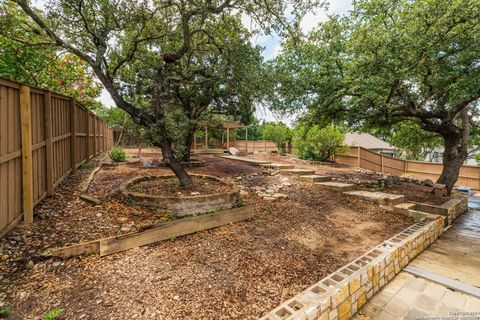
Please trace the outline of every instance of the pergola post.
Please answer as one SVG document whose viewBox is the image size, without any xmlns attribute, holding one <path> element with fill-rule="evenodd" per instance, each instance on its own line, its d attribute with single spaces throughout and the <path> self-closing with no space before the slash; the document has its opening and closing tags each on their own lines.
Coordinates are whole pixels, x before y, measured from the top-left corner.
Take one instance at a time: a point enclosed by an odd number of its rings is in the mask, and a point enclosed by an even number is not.
<svg viewBox="0 0 480 320">
<path fill-rule="evenodd" d="M 230 131 L 228 127 L 227 128 L 227 149 L 229 149 L 230 145 Z"/>
<path fill-rule="evenodd" d="M 248 127 L 245 127 L 245 141 L 246 153 L 248 153 Z"/>
<path fill-rule="evenodd" d="M 194 142 L 193 141 L 194 146 L 194 153 L 196 153 L 197 147 L 196 131 L 195 130 L 193 136 Z"/>
<path fill-rule="evenodd" d="M 205 128 L 205 149 L 208 149 L 208 130 L 206 125 Z"/>
</svg>

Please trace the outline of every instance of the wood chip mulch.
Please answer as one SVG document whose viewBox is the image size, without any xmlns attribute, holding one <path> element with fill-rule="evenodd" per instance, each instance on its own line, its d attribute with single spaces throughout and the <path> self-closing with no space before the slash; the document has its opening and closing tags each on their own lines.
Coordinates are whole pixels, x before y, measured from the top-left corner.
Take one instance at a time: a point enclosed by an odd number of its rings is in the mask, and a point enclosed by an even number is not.
<svg viewBox="0 0 480 320">
<path fill-rule="evenodd" d="M 168 169 L 147 169 L 140 167 L 142 163 L 104 168 L 98 173 L 89 190 L 103 202 L 95 207 L 78 200 L 80 181 L 88 176 L 89 170 L 85 169 L 67 179 L 54 196 L 37 207 L 35 223 L 29 226 L 21 226 L 0 241 L 2 255 L 10 255 L 2 263 L 0 302 L 6 304 L 11 312 L 11 319 L 38 319 L 56 307 L 64 308 L 61 319 L 256 319 L 285 300 L 413 223 L 410 219 L 362 201 L 323 189 L 317 186 L 292 180 L 292 185 L 283 187 L 281 192 L 288 195 L 288 199 L 273 202 L 260 199 L 254 192 L 255 188 L 278 184 L 284 177 L 244 164 L 214 157 L 204 156 L 206 167 L 192 169 L 188 171 L 226 177 L 238 176 L 235 181 L 243 186 L 245 201 L 254 206 L 256 216 L 252 220 L 225 226 L 104 257 L 88 256 L 64 260 L 35 258 L 43 249 L 56 244 L 67 244 L 119 233 L 127 226 L 133 230 L 146 223 L 155 223 L 161 214 L 125 204 L 118 196 L 118 184 L 135 176 L 153 172 L 157 174 Z M 13 260 L 19 254 L 20 260 Z"/>
</svg>

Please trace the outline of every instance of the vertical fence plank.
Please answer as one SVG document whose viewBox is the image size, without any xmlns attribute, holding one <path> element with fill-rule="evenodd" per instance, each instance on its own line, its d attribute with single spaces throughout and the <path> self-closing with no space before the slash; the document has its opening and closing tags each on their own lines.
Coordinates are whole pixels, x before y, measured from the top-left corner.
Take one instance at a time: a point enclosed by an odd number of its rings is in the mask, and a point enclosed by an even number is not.
<svg viewBox="0 0 480 320">
<path fill-rule="evenodd" d="M 360 167 L 361 167 L 361 148 L 359 145 L 357 148 L 357 166 Z"/>
<path fill-rule="evenodd" d="M 22 171 L 23 203 L 24 223 L 33 223 L 33 175 L 32 152 L 32 147 L 31 108 L 30 87 L 21 85 L 20 90 L 20 105 L 21 127 L 22 153 Z"/>
<path fill-rule="evenodd" d="M 384 173 L 384 157 L 385 156 L 381 155 L 381 173 Z"/>
<path fill-rule="evenodd" d="M 85 114 L 86 135 L 86 142 L 85 146 L 86 152 L 86 160 L 87 162 L 90 158 L 90 134 L 89 115 L 89 111 L 87 110 Z"/>
<path fill-rule="evenodd" d="M 72 173 L 76 173 L 76 103 L 73 97 L 70 101 L 71 105 L 71 111 L 70 115 L 71 127 L 71 163 Z"/>
<path fill-rule="evenodd" d="M 47 90 L 44 95 L 45 117 L 45 126 L 46 148 L 46 172 L 47 192 L 48 197 L 54 194 L 54 161 L 53 156 L 52 127 L 52 118 L 51 91 Z"/>
<path fill-rule="evenodd" d="M 97 155 L 96 154 L 96 139 L 97 141 L 96 134 L 97 134 L 96 131 L 97 125 L 96 116 L 93 116 L 93 156 Z"/>
</svg>

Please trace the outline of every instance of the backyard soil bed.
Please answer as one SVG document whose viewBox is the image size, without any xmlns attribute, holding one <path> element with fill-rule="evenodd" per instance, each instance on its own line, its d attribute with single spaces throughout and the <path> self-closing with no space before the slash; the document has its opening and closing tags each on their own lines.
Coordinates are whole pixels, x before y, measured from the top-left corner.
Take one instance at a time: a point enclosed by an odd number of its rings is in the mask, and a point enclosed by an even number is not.
<svg viewBox="0 0 480 320">
<path fill-rule="evenodd" d="M 408 181 L 410 182 L 398 181 L 394 185 L 382 186 L 380 182 L 384 176 L 367 170 L 349 167 L 339 167 L 337 168 L 326 165 L 313 164 L 309 162 L 298 159 L 290 155 L 282 156 L 270 154 L 264 155 L 259 154 L 251 157 L 260 160 L 270 161 L 274 163 L 294 164 L 298 168 L 310 169 L 315 170 L 317 174 L 329 176 L 340 181 L 370 185 L 362 189 L 373 191 L 379 191 L 396 194 L 400 194 L 405 196 L 406 201 L 410 201 L 426 203 L 434 205 L 440 205 L 448 201 L 450 198 L 436 198 L 432 192 L 432 188 L 421 184 L 417 181 Z"/>
<path fill-rule="evenodd" d="M 430 204 L 438 206 L 446 202 L 451 198 L 447 197 L 435 197 L 433 193 L 431 192 L 432 188 L 420 184 L 403 182 L 390 187 L 380 190 L 384 192 L 405 195 L 406 201 L 410 201 Z"/>
<path fill-rule="evenodd" d="M 104 257 L 88 256 L 63 260 L 34 258 L 40 251 L 53 245 L 79 242 L 119 233 L 126 225 L 133 231 L 162 218 L 160 212 L 142 210 L 134 205 L 128 205 L 119 198 L 118 189 L 120 184 L 136 176 L 169 174 L 166 168 L 145 169 L 138 164 L 101 168 L 88 191 L 103 201 L 100 206 L 92 206 L 76 200 L 74 195 L 78 196 L 79 180 L 88 176 L 88 169 L 66 179 L 67 188 L 36 209 L 42 208 L 42 219 L 36 218 L 34 224 L 18 228 L 0 241 L 1 254 L 10 254 L 12 248 L 25 248 L 21 260 L 5 259 L 2 264 L 0 303 L 6 303 L 11 313 L 11 319 L 38 319 L 56 307 L 63 308 L 62 318 L 67 319 L 256 319 L 287 299 L 413 223 L 411 219 L 357 199 L 313 185 L 288 178 L 237 162 L 205 155 L 206 167 L 188 170 L 192 172 L 223 177 L 232 177 L 243 189 L 245 202 L 254 206 L 255 219 L 217 228 Z M 254 190 L 280 184 L 285 179 L 291 179 L 281 190 L 289 199 L 275 201 L 261 200 Z M 29 249 L 37 253 L 29 255 Z"/>
<path fill-rule="evenodd" d="M 206 195 L 227 192 L 233 190 L 232 186 L 215 180 L 206 178 L 204 177 L 192 176 L 193 187 L 188 189 L 183 188 L 179 183 L 178 179 L 174 176 L 169 177 L 150 179 L 131 185 L 128 189 L 135 192 L 143 193 L 148 195 L 163 196 L 167 197 L 176 196 Z"/>
</svg>

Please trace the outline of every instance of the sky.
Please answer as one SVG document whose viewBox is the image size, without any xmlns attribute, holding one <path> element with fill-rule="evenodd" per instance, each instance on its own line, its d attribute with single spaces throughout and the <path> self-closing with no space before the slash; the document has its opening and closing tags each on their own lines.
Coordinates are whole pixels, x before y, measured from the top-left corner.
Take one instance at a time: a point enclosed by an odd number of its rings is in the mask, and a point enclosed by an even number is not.
<svg viewBox="0 0 480 320">
<path fill-rule="evenodd" d="M 321 22 L 326 21 L 329 14 L 345 15 L 352 7 L 352 0 L 330 0 L 329 3 L 328 10 L 322 9 L 316 12 L 312 12 L 307 14 L 302 21 L 301 26 L 304 32 L 308 32 L 317 26 Z M 278 36 L 272 35 L 257 36 L 251 41 L 256 45 L 260 45 L 263 49 L 262 54 L 266 60 L 272 59 L 281 52 L 280 40 Z M 294 122 L 294 117 L 287 117 L 283 118 L 277 115 L 271 114 L 273 113 L 264 108 L 261 108 L 256 111 L 256 117 L 268 121 L 282 121 L 290 125 Z M 106 106 L 111 107 L 115 105 L 107 90 L 103 90 L 99 100 L 101 102 Z M 246 19 L 244 23 L 246 27 L 249 27 L 249 23 Z"/>
</svg>

